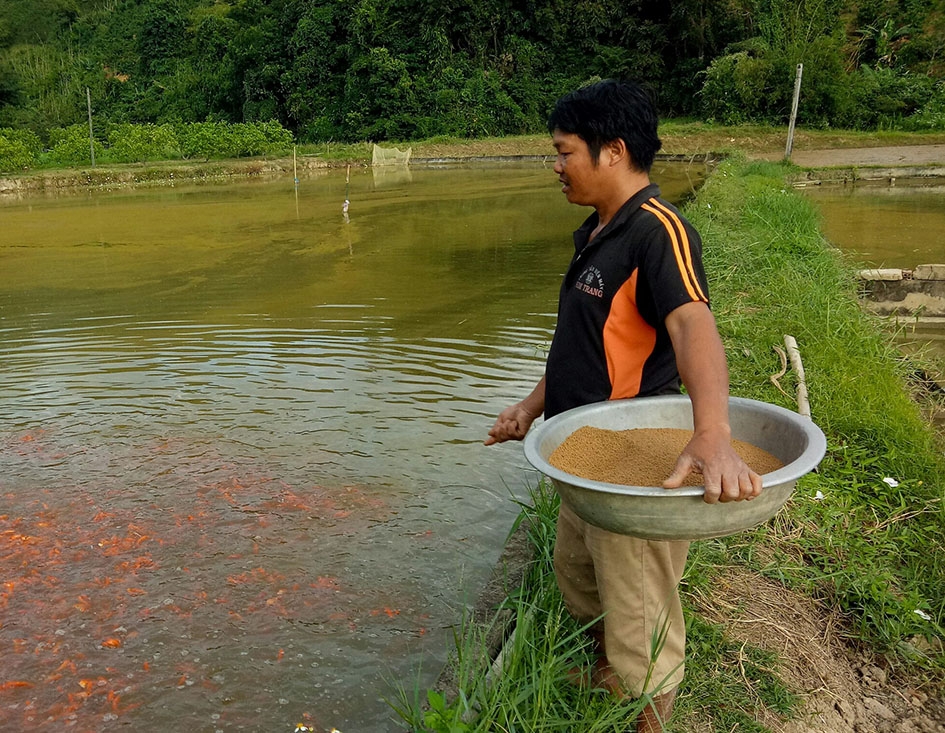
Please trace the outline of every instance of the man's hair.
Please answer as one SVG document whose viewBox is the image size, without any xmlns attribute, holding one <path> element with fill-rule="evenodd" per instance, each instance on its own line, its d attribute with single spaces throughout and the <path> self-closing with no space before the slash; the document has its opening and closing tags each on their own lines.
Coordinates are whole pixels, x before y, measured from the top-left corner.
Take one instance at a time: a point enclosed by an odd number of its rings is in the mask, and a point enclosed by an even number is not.
<svg viewBox="0 0 945 733">
<path fill-rule="evenodd" d="M 576 134 L 587 144 L 593 161 L 596 165 L 603 146 L 618 139 L 623 140 L 631 157 L 631 164 L 643 172 L 649 172 L 656 153 L 661 148 L 661 142 L 657 134 L 658 118 L 650 95 L 639 85 L 633 82 L 608 79 L 572 91 L 558 100 L 548 120 L 548 129 L 552 134 L 556 129 L 567 134 Z"/>
</svg>

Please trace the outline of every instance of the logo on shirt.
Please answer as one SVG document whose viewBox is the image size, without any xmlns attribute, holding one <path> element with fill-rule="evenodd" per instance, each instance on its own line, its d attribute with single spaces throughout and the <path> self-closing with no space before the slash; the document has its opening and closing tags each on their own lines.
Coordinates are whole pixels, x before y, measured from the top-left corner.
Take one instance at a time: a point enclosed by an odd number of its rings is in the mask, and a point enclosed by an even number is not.
<svg viewBox="0 0 945 733">
<path fill-rule="evenodd" d="M 604 286 L 602 274 L 599 269 L 592 265 L 588 265 L 581 274 L 575 284 L 575 288 L 584 293 L 599 298 L 603 298 L 604 294 Z"/>
</svg>

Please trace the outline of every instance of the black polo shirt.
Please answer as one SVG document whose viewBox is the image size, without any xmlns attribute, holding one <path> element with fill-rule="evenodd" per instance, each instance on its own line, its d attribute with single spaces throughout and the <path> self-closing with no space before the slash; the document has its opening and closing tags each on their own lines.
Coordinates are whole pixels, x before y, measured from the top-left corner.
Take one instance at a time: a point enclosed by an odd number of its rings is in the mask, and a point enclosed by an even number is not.
<svg viewBox="0 0 945 733">
<path fill-rule="evenodd" d="M 574 234 L 575 253 L 561 287 L 556 329 L 546 364 L 545 418 L 574 407 L 603 400 L 653 395 L 679 390 L 679 374 L 664 318 L 677 307 L 690 302 L 708 302 L 708 290 L 701 257 L 701 238 L 673 206 L 659 198 L 659 187 L 651 184 L 629 199 L 593 241 L 588 241 L 599 220 L 595 211 Z"/>
</svg>

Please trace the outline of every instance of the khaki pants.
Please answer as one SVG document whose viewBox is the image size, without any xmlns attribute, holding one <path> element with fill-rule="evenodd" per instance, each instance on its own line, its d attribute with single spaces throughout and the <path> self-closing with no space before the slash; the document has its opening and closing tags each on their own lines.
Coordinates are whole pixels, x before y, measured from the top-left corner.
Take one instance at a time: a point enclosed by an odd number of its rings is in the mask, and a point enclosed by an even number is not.
<svg viewBox="0 0 945 733">
<path fill-rule="evenodd" d="M 675 689 L 683 679 L 685 650 L 685 624 L 678 592 L 678 585 L 684 571 L 689 542 L 650 541 L 609 532 L 584 522 L 562 502 L 558 518 L 554 560 L 556 576 L 568 610 L 580 622 L 589 623 L 603 615 L 603 635 L 605 652 L 610 665 L 623 681 L 626 691 L 637 698 L 644 692 L 662 694 Z M 665 643 L 655 659 L 651 659 L 654 634 L 660 634 L 668 622 Z"/>
</svg>

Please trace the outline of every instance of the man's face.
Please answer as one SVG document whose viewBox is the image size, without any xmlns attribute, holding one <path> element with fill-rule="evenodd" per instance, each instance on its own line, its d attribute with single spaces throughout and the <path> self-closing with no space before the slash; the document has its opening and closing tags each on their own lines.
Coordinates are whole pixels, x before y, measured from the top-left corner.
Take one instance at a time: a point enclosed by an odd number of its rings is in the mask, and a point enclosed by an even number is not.
<svg viewBox="0 0 945 733">
<path fill-rule="evenodd" d="M 557 154 L 554 170 L 562 184 L 562 190 L 569 202 L 581 205 L 594 205 L 597 200 L 597 190 L 600 185 L 599 162 L 593 160 L 587 143 L 576 134 L 566 133 L 556 129 L 551 138 Z"/>
</svg>

